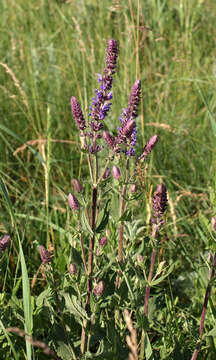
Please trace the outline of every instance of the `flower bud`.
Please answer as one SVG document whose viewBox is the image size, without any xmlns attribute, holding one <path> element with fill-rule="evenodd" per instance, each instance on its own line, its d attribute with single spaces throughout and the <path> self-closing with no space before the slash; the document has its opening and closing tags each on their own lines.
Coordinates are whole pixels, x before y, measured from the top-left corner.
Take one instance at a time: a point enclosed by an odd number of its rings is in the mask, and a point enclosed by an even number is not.
<svg viewBox="0 0 216 360">
<path fill-rule="evenodd" d="M 102 178 L 103 178 L 104 181 L 106 179 L 110 176 L 111 172 L 110 168 L 106 168 L 105 172 L 104 173 Z"/>
<path fill-rule="evenodd" d="M 158 135 L 153 135 L 155 136 L 152 136 L 146 144 L 141 155 L 138 158 L 139 161 L 145 159 L 151 152 L 153 148 L 154 148 L 158 141 Z"/>
<path fill-rule="evenodd" d="M 1 238 L 0 243 L 0 250 L 3 252 L 9 245 L 10 240 L 10 236 L 7 234 L 6 234 Z"/>
<path fill-rule="evenodd" d="M 121 175 L 121 172 L 119 168 L 115 166 L 113 166 L 112 171 L 113 176 L 117 181 L 120 177 Z"/>
<path fill-rule="evenodd" d="M 83 187 L 80 181 L 79 180 L 74 178 L 73 180 L 72 178 L 72 183 L 74 187 L 74 190 L 79 193 L 81 193 L 83 191 Z"/>
<path fill-rule="evenodd" d="M 70 264 L 69 267 L 69 273 L 73 275 L 76 275 L 77 273 L 77 268 L 75 264 Z"/>
<path fill-rule="evenodd" d="M 94 295 L 99 296 L 99 297 L 102 296 L 104 289 L 104 282 L 102 281 L 100 281 L 94 289 L 93 291 Z"/>
<path fill-rule="evenodd" d="M 143 262 L 144 259 L 142 255 L 140 254 L 138 254 L 137 257 L 137 261 L 139 262 Z"/>
<path fill-rule="evenodd" d="M 43 264 L 47 264 L 51 262 L 51 253 L 49 251 L 48 252 L 44 246 L 40 245 L 38 248 L 41 260 Z"/>
<path fill-rule="evenodd" d="M 216 232 L 216 217 L 213 217 L 211 220 L 211 225 L 213 230 Z"/>
<path fill-rule="evenodd" d="M 77 199 L 74 195 L 70 193 L 68 197 L 68 202 L 71 209 L 72 210 L 78 210 L 79 208 L 79 203 Z"/>
<path fill-rule="evenodd" d="M 100 245 L 101 247 L 105 246 L 107 242 L 107 239 L 104 235 L 100 240 Z"/>
<path fill-rule="evenodd" d="M 130 193 L 132 194 L 136 193 L 137 188 L 136 185 L 137 184 L 131 184 L 130 187 Z"/>
</svg>

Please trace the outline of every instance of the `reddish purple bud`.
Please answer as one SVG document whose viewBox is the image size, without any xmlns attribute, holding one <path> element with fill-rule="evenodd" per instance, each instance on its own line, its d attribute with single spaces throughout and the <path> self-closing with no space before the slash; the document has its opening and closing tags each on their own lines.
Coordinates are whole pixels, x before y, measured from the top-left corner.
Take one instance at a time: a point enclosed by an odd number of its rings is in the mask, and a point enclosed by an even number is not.
<svg viewBox="0 0 216 360">
<path fill-rule="evenodd" d="M 115 144 L 115 140 L 113 136 L 111 135 L 110 134 L 108 131 L 104 131 L 103 133 L 103 137 L 108 146 L 112 149 L 113 149 Z"/>
<path fill-rule="evenodd" d="M 81 193 L 83 191 L 83 187 L 81 183 L 78 179 L 72 179 L 72 183 L 74 187 L 74 190 L 79 193 Z"/>
<path fill-rule="evenodd" d="M 138 158 L 138 160 L 144 159 L 146 157 L 150 154 L 153 148 L 154 148 L 158 141 L 158 135 L 155 135 L 150 138 L 150 139 L 146 144 L 141 155 Z"/>
<path fill-rule="evenodd" d="M 212 252 L 208 252 L 207 261 L 209 264 L 213 262 L 213 257 L 211 253 Z"/>
<path fill-rule="evenodd" d="M 81 107 L 78 101 L 75 97 L 72 96 L 71 99 L 71 108 L 74 119 L 78 129 L 80 130 L 84 130 L 86 127 L 84 117 L 82 112 Z"/>
<path fill-rule="evenodd" d="M 162 216 L 166 209 L 167 201 L 167 192 L 166 188 L 164 184 L 159 184 L 161 185 L 158 185 L 157 189 L 153 197 L 153 202 L 154 218 L 158 219 Z"/>
<path fill-rule="evenodd" d="M 0 249 L 2 252 L 6 250 L 6 249 L 9 245 L 10 240 L 10 236 L 7 234 L 6 234 L 1 238 L 0 243 Z"/>
<path fill-rule="evenodd" d="M 142 255 L 140 254 L 138 254 L 137 257 L 137 261 L 139 262 L 143 262 L 144 259 Z"/>
<path fill-rule="evenodd" d="M 110 168 L 106 168 L 105 173 L 104 171 L 103 178 L 104 180 L 108 178 L 109 177 L 111 173 Z"/>
<path fill-rule="evenodd" d="M 74 195 L 70 193 L 68 197 L 68 202 L 71 209 L 72 210 L 78 210 L 79 208 L 79 203 L 77 199 Z"/>
<path fill-rule="evenodd" d="M 104 289 L 104 285 L 103 281 L 100 281 L 94 289 L 93 292 L 95 295 L 100 297 L 101 296 L 102 296 Z"/>
<path fill-rule="evenodd" d="M 211 220 L 211 225 L 213 230 L 216 232 L 216 217 L 213 217 Z"/>
<path fill-rule="evenodd" d="M 77 268 L 75 264 L 70 264 L 69 267 L 69 273 L 73 275 L 76 275 L 77 273 Z"/>
<path fill-rule="evenodd" d="M 40 245 L 38 248 L 41 260 L 43 264 L 47 264 L 51 262 L 51 253 L 49 251 L 48 252 L 44 246 Z"/>
<path fill-rule="evenodd" d="M 100 245 L 101 247 L 105 246 L 107 242 L 107 239 L 104 235 L 100 240 Z"/>
<path fill-rule="evenodd" d="M 137 188 L 136 185 L 137 184 L 131 184 L 130 187 L 130 193 L 132 194 L 136 193 Z"/>
<path fill-rule="evenodd" d="M 121 172 L 119 168 L 114 165 L 112 169 L 112 173 L 114 178 L 117 180 L 120 178 L 121 174 Z"/>
</svg>

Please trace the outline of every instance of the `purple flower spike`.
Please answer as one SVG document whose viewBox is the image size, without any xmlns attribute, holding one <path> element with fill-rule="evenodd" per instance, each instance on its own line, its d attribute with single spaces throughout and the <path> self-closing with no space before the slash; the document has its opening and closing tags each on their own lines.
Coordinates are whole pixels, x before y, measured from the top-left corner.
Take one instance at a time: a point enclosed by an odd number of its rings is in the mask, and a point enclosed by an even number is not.
<svg viewBox="0 0 216 360">
<path fill-rule="evenodd" d="M 130 99 L 129 97 L 128 107 L 126 111 L 127 115 L 128 118 L 133 117 L 131 118 L 136 118 L 138 114 L 137 111 L 138 106 L 140 101 L 141 93 L 141 81 L 139 80 L 137 80 L 134 84 L 131 90 Z"/>
<path fill-rule="evenodd" d="M 161 228 L 164 223 L 164 220 L 161 218 L 164 213 L 166 209 L 167 203 L 167 191 L 165 185 L 161 184 L 160 185 L 159 184 L 155 193 L 154 192 L 153 201 L 153 216 L 152 218 L 153 230 L 151 235 L 156 238 L 159 234 L 159 232 Z"/>
<path fill-rule="evenodd" d="M 78 200 L 77 199 L 74 195 L 70 193 L 68 197 L 68 202 L 71 209 L 72 210 L 78 210 L 80 205 L 79 204 Z"/>
<path fill-rule="evenodd" d="M 158 135 L 155 135 L 151 137 L 144 147 L 142 154 L 138 157 L 138 161 L 145 159 L 151 152 L 153 148 L 154 148 L 158 141 Z"/>
<path fill-rule="evenodd" d="M 78 129 L 80 130 L 84 130 L 86 127 L 84 117 L 82 112 L 81 107 L 78 101 L 75 97 L 72 96 L 71 99 L 71 108 L 74 119 Z"/>
<path fill-rule="evenodd" d="M 141 94 L 141 81 L 137 80 L 133 86 L 130 95 L 127 109 L 124 109 L 122 114 L 120 117 L 120 121 L 122 125 L 118 130 L 118 135 L 116 139 L 116 152 L 122 151 L 123 152 L 127 155 L 132 156 L 135 154 L 134 145 L 135 147 L 136 141 L 136 126 L 135 119 L 138 115 L 137 111 L 140 100 Z M 121 150 L 119 144 L 124 144 L 126 148 L 126 149 Z"/>
<path fill-rule="evenodd" d="M 6 250 L 6 249 L 9 245 L 10 240 L 10 236 L 7 234 L 6 234 L 1 238 L 0 243 L 0 249 L 2 252 Z"/>
<path fill-rule="evenodd" d="M 104 131 L 103 133 L 103 137 L 108 146 L 112 149 L 113 149 L 115 144 L 115 140 L 113 136 L 111 135 L 110 134 L 108 131 Z"/>
<path fill-rule="evenodd" d="M 40 245 L 38 249 L 39 251 L 40 257 L 43 264 L 47 264 L 51 262 L 51 253 L 49 251 L 48 252 L 44 246 Z"/>
<path fill-rule="evenodd" d="M 98 297 L 102 296 L 104 289 L 104 282 L 102 281 L 100 281 L 94 289 L 93 291 L 94 295 L 98 296 Z"/>
<path fill-rule="evenodd" d="M 112 94 L 111 87 L 112 89 L 113 76 L 115 72 L 118 52 L 117 47 L 117 40 L 111 39 L 108 43 L 108 47 L 106 53 L 106 67 L 104 70 L 104 76 L 97 74 L 98 78 L 98 82 L 100 83 L 100 88 L 95 90 L 95 95 L 92 99 L 92 103 L 90 107 L 90 111 L 89 116 L 93 119 L 88 123 L 92 131 L 87 134 L 90 138 L 94 137 L 94 133 L 100 131 L 103 127 L 103 122 L 102 122 L 107 115 L 110 109 L 112 104 L 110 101 L 112 98 Z M 96 153 L 96 147 L 94 143 L 91 153 Z M 97 150 L 100 151 L 100 149 Z"/>
<path fill-rule="evenodd" d="M 106 85 L 106 89 L 109 90 L 111 90 L 113 78 L 112 80 L 112 75 L 114 75 L 116 67 L 117 59 L 118 54 L 117 41 L 113 39 L 111 39 L 108 41 L 108 45 L 106 55 L 106 67 L 104 71 L 105 77 L 104 76 L 104 81 Z"/>
<path fill-rule="evenodd" d="M 158 219 L 162 216 L 166 209 L 167 203 L 167 192 L 166 188 L 164 184 L 159 184 L 161 185 L 158 185 L 157 189 L 153 197 L 153 202 L 154 218 Z"/>
</svg>

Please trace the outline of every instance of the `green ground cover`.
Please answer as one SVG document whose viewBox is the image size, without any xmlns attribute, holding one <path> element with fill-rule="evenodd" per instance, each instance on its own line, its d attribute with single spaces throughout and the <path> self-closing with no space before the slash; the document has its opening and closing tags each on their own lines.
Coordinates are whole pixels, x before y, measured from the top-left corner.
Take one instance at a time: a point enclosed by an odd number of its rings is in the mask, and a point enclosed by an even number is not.
<svg viewBox="0 0 216 360">
<path fill-rule="evenodd" d="M 55 0 L 0 0 L 0 98 L 1 104 L 0 139 L 0 177 L 1 197 L 0 228 L 1 236 L 8 232 L 11 237 L 10 247 L 0 256 L 0 359 L 44 359 L 57 356 L 61 359 L 127 359 L 132 350 L 127 344 L 126 335 L 133 336 L 125 309 L 129 310 L 133 327 L 136 331 L 138 356 L 130 359 L 191 359 L 199 336 L 200 320 L 215 247 L 214 235 L 210 220 L 216 215 L 215 182 L 215 157 L 216 135 L 215 112 L 216 97 L 215 24 L 216 4 L 214 0 L 105 0 L 101 1 Z M 86 119 L 97 82 L 97 73 L 104 71 L 106 42 L 112 38 L 117 39 L 119 50 L 118 63 L 113 86 L 112 110 L 105 121 L 106 129 L 116 135 L 122 109 L 126 107 L 131 88 L 136 79 L 141 79 L 142 95 L 137 118 L 137 150 L 139 154 L 151 136 L 157 133 L 159 140 L 147 162 L 148 170 L 142 167 L 135 180 L 138 187 L 138 198 L 128 195 L 127 211 L 124 215 L 125 261 L 118 261 L 119 195 L 118 183 L 106 184 L 105 195 L 101 196 L 102 210 L 111 198 L 109 220 L 102 232 L 96 234 L 96 247 L 102 235 L 106 234 L 108 241 L 100 256 L 95 256 L 94 281 L 102 278 L 106 285 L 102 297 L 91 295 L 91 311 L 86 311 L 86 277 L 82 263 L 79 235 L 78 216 L 73 214 L 68 204 L 68 193 L 73 192 L 72 179 L 78 177 L 84 186 L 85 201 L 80 199 L 83 209 L 91 207 L 91 185 L 86 154 L 80 150 L 80 138 L 71 112 L 70 99 L 72 95 L 79 100 Z M 168 204 L 160 237 L 156 247 L 157 254 L 154 272 L 158 271 L 158 283 L 151 284 L 148 318 L 144 316 L 145 293 L 147 284 L 143 271 L 148 276 L 153 244 L 150 238 L 152 196 L 161 181 L 167 186 Z M 216 359 L 215 327 L 216 315 L 214 306 L 216 294 L 213 277 L 198 359 Z M 52 254 L 53 272 L 42 265 L 37 246 L 44 245 Z M 45 356 L 41 344 L 26 340 L 23 333 L 14 329 L 5 330 L 12 327 L 24 331 L 56 352 Z M 91 230 L 85 217 L 81 219 L 86 257 Z M 82 355 L 80 350 L 82 327 L 89 340 Z M 68 266 L 72 261 L 79 269 L 75 276 L 68 271 Z M 121 269 L 122 275 L 120 288 L 115 287 L 116 275 Z M 142 266 L 135 260 L 140 253 L 144 258 Z M 58 290 L 59 302 L 55 298 Z"/>
</svg>

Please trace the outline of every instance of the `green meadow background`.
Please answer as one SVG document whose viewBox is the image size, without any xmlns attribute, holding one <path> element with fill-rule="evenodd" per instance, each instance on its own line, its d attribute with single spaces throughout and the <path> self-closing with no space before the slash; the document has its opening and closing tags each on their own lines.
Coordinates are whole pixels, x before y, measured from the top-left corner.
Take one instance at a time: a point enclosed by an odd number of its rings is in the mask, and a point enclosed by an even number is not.
<svg viewBox="0 0 216 360">
<path fill-rule="evenodd" d="M 214 238 L 210 225 L 211 218 L 215 215 L 216 128 L 215 117 L 216 93 L 216 29 L 215 25 L 216 5 L 215 0 L 84 0 L 36 0 L 0 0 L 0 166 L 1 188 L 0 234 L 10 233 L 15 249 L 10 248 L 7 257 L 0 258 L 1 325 L 14 326 L 16 314 L 8 300 L 17 287 L 17 297 L 23 297 L 18 282 L 20 274 L 19 241 L 21 242 L 29 278 L 31 282 L 40 264 L 37 245 L 52 242 L 57 265 L 63 269 L 67 261 L 62 255 L 70 236 L 71 227 L 67 196 L 72 190 L 71 180 L 75 177 L 84 178 L 88 183 L 86 159 L 80 151 L 79 138 L 70 109 L 70 99 L 72 95 L 78 98 L 86 118 L 97 81 L 97 74 L 103 71 L 105 64 L 105 49 L 110 38 L 118 39 L 119 51 L 118 66 L 113 87 L 113 106 L 105 125 L 114 133 L 119 125 L 119 116 L 127 103 L 131 87 L 137 78 L 142 80 L 142 98 L 137 121 L 138 131 L 138 152 L 142 149 L 147 140 L 154 134 L 159 134 L 159 141 L 151 156 L 148 174 L 152 192 L 161 180 L 167 185 L 169 203 L 166 224 L 166 260 L 175 261 L 176 265 L 172 277 L 172 302 L 166 307 L 173 306 L 173 322 L 165 335 L 164 348 L 171 347 L 170 355 L 164 358 L 175 359 L 185 349 L 179 359 L 190 359 L 199 333 L 199 323 L 208 275 L 207 259 L 209 251 L 214 251 Z M 207 336 L 199 359 L 215 359 L 216 355 L 214 336 Z M 212 304 L 207 310 L 206 334 L 214 328 L 216 319 L 214 307 L 216 293 L 213 287 Z M 182 336 L 181 329 L 188 326 L 189 338 Z M 40 285 L 36 285 L 32 293 L 40 294 Z M 1 340 L 7 349 L 7 341 L 2 331 Z M 6 355 L 0 349 L 1 359 L 7 359 Z M 18 341 L 13 334 L 12 342 Z"/>
</svg>

